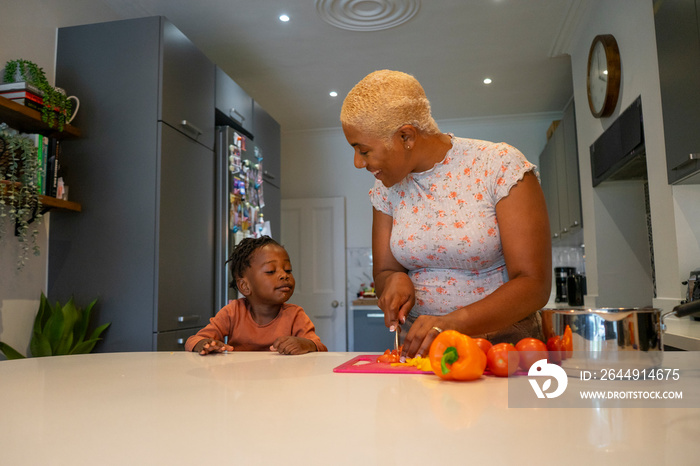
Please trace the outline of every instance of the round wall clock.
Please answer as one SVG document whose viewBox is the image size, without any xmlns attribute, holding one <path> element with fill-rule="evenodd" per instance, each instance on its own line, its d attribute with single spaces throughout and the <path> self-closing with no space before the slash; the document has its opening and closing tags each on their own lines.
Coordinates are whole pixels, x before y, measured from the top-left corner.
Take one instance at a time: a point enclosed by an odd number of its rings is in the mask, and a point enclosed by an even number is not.
<svg viewBox="0 0 700 466">
<path fill-rule="evenodd" d="M 588 58 L 587 85 L 589 107 L 594 117 L 599 118 L 611 115 L 615 108 L 619 97 L 621 70 L 620 56 L 618 46 L 614 37 L 609 34 L 595 36 L 592 42 Z"/>
</svg>

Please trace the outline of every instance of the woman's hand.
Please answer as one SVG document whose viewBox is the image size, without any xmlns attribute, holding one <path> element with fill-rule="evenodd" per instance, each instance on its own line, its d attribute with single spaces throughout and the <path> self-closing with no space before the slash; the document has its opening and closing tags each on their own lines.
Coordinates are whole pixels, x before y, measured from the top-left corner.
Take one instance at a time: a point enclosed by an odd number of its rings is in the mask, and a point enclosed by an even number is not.
<svg viewBox="0 0 700 466">
<path fill-rule="evenodd" d="M 385 319 L 385 325 L 394 331 L 397 324 L 404 323 L 407 315 L 415 303 L 415 289 L 413 284 L 407 274 L 403 272 L 394 272 L 388 275 L 384 283 L 384 288 L 378 300 L 378 305 L 384 313 Z"/>
<path fill-rule="evenodd" d="M 204 339 L 197 343 L 192 351 L 197 352 L 201 355 L 206 355 L 213 352 L 219 353 L 227 351 L 233 351 L 233 346 L 229 345 L 218 340 L 210 339 Z"/>
<path fill-rule="evenodd" d="M 276 351 L 281 354 L 291 354 L 296 355 L 316 351 L 317 349 L 315 343 L 309 339 L 292 336 L 285 336 L 283 337 L 278 337 L 270 347 L 270 351 Z"/>
<path fill-rule="evenodd" d="M 449 315 L 443 316 L 422 315 L 418 317 L 412 325 L 403 343 L 401 357 L 403 361 L 406 358 L 413 358 L 417 355 L 423 357 L 427 357 L 431 345 L 433 341 L 441 331 L 452 327 Z"/>
</svg>

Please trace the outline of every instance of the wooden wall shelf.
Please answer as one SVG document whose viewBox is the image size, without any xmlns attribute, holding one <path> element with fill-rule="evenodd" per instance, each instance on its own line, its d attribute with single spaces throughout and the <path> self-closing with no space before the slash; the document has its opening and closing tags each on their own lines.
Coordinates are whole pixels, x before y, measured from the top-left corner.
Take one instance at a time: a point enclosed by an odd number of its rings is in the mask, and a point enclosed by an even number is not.
<svg viewBox="0 0 700 466">
<path fill-rule="evenodd" d="M 65 125 L 64 130 L 59 132 L 56 128 L 50 128 L 47 124 L 42 121 L 40 112 L 39 112 L 0 96 L 0 123 L 5 123 L 12 128 L 25 133 L 36 133 L 51 137 L 60 139 L 67 138 L 79 138 L 81 134 L 80 130 L 76 127 L 69 125 Z M 63 210 L 79 212 L 83 209 L 79 203 L 64 200 L 49 196 L 40 195 L 39 198 L 42 204 L 42 210 L 47 211 L 52 208 L 57 208 Z M 0 180 L 0 190 L 5 191 L 10 182 L 6 180 Z"/>
<path fill-rule="evenodd" d="M 81 212 L 82 208 L 81 204 L 71 201 L 64 200 L 49 196 L 41 195 L 40 194 L 39 199 L 41 202 L 43 210 L 48 210 L 52 208 L 56 208 L 70 211 Z M 4 192 L 11 183 L 10 181 L 4 180 L 0 180 L 0 191 Z"/>
<path fill-rule="evenodd" d="M 36 133 L 60 139 L 63 138 L 77 138 L 81 137 L 81 131 L 76 127 L 66 124 L 62 132 L 55 128 L 50 128 L 47 123 L 42 121 L 40 112 L 29 108 L 6 98 L 0 96 L 0 123 L 5 122 L 12 128 L 27 133 Z"/>
</svg>

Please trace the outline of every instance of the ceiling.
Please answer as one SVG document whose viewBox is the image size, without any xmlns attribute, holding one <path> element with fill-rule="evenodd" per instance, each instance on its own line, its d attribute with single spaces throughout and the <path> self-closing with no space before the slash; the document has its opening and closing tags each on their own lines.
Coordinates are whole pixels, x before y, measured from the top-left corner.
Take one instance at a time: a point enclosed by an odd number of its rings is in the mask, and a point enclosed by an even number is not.
<svg viewBox="0 0 700 466">
<path fill-rule="evenodd" d="M 205 0 L 103 0 L 123 18 L 164 15 L 189 37 L 209 58 L 223 69 L 281 124 L 284 131 L 339 127 L 338 117 L 343 98 L 355 83 L 371 71 L 387 68 L 408 72 L 419 78 L 432 104 L 433 116 L 438 120 L 562 111 L 573 94 L 569 56 L 563 53 L 587 0 Z M 392 9 L 415 3 L 419 6 L 414 16 L 403 24 L 382 30 L 360 31 L 339 28 L 326 22 L 317 11 L 317 3 L 340 7 L 357 12 Z M 277 19 L 284 12 L 292 19 L 285 24 Z M 489 86 L 482 83 L 486 76 L 494 80 Z M 338 97 L 329 97 L 330 90 L 338 91 Z"/>
</svg>

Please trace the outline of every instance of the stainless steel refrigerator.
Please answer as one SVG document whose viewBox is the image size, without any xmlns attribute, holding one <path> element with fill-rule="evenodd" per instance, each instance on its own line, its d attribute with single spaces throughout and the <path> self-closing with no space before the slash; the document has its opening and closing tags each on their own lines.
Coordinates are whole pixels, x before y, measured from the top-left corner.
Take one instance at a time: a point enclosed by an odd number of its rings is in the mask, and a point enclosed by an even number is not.
<svg viewBox="0 0 700 466">
<path fill-rule="evenodd" d="M 272 197 L 279 197 L 279 188 L 276 193 L 265 179 L 264 158 L 262 150 L 252 139 L 230 126 L 218 126 L 216 142 L 216 246 L 216 305 L 220 308 L 239 296 L 229 286 L 231 280 L 230 267 L 226 263 L 234 246 L 246 237 L 272 236 L 271 221 L 266 218 L 266 195 L 269 190 Z"/>
</svg>

